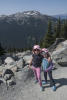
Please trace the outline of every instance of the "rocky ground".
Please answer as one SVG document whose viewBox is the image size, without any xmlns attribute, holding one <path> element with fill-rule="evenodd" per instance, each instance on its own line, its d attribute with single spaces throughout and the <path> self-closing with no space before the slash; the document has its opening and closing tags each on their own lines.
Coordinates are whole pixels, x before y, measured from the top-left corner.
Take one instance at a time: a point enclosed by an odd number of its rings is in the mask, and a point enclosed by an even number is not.
<svg viewBox="0 0 67 100">
<path fill-rule="evenodd" d="M 67 67 L 62 68 L 62 67 L 57 68 L 59 69 L 53 70 L 53 76 L 55 80 L 57 89 L 55 92 L 53 92 L 49 84 L 49 77 L 48 80 L 48 84 L 44 85 L 44 89 L 43 93 L 41 90 L 40 92 L 40 88 L 38 83 L 36 84 L 34 84 L 34 78 L 28 79 L 26 81 L 26 77 L 23 77 L 22 71 L 18 72 L 17 71 L 16 81 L 16 85 L 12 87 L 9 87 L 7 91 L 7 89 L 5 85 L 4 84 L 0 85 L 0 100 L 41 100 L 45 99 L 50 100 L 67 100 Z M 42 75 L 42 80 L 44 79 L 43 76 L 43 72 Z"/>
</svg>

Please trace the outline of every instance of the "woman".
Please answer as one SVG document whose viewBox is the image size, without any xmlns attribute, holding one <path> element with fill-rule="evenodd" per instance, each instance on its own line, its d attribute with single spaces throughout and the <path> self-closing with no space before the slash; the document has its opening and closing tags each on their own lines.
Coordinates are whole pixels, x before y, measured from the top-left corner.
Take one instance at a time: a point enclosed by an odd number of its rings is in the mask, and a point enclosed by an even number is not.
<svg viewBox="0 0 67 100">
<path fill-rule="evenodd" d="M 36 80 L 35 82 L 39 82 L 40 87 L 43 92 L 43 90 L 41 78 L 41 65 L 43 57 L 40 53 L 41 53 L 41 50 L 39 45 L 34 45 L 33 50 L 32 49 L 33 53 L 32 58 L 29 65 L 29 67 L 30 69 L 32 64 L 32 69 L 34 72 L 34 73 Z"/>
</svg>

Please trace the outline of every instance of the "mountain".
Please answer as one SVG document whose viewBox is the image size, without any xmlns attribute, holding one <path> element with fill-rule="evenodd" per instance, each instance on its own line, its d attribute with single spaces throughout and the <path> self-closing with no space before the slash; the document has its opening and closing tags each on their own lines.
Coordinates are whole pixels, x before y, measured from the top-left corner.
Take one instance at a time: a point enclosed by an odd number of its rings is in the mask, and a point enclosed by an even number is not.
<svg viewBox="0 0 67 100">
<path fill-rule="evenodd" d="M 25 48 L 30 47 L 35 43 L 38 41 L 38 42 L 42 39 L 45 34 L 47 30 L 47 28 L 48 20 L 51 19 L 52 21 L 56 21 L 56 19 L 52 17 L 45 15 L 44 15 L 37 11 L 24 11 L 26 12 L 21 12 L 14 14 L 6 16 L 8 15 L 1 15 L 0 18 L 0 41 L 5 48 L 7 46 L 8 48 L 12 47 L 21 48 Z"/>
<path fill-rule="evenodd" d="M 59 18 L 60 17 L 62 19 L 67 19 L 67 14 L 61 14 L 57 15 L 53 15 L 52 17 Z"/>
</svg>

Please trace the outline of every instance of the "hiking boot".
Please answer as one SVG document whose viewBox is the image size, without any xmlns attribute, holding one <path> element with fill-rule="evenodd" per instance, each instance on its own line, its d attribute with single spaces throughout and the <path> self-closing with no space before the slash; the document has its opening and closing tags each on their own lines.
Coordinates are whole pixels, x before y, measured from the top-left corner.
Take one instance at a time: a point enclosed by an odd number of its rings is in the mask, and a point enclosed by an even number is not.
<svg viewBox="0 0 67 100">
<path fill-rule="evenodd" d="M 54 91 L 56 91 L 56 86 L 53 86 L 52 89 Z"/>
<path fill-rule="evenodd" d="M 40 90 L 43 91 L 44 91 L 44 89 L 41 85 Z"/>
<path fill-rule="evenodd" d="M 35 84 L 38 83 L 38 80 L 35 80 Z"/>
<path fill-rule="evenodd" d="M 42 81 L 42 85 L 44 85 L 48 83 L 46 81 Z"/>
</svg>

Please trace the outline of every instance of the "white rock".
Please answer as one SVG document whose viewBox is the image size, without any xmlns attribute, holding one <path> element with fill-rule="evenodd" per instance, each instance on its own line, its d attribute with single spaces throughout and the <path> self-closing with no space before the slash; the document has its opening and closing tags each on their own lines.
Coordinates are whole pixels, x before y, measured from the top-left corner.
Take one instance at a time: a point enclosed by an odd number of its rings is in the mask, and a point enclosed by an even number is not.
<svg viewBox="0 0 67 100">
<path fill-rule="evenodd" d="M 60 53 L 66 49 L 66 48 L 63 47 L 61 50 L 61 48 L 53 52 L 52 55 L 55 55 Z"/>
<path fill-rule="evenodd" d="M 62 42 L 65 47 L 67 46 L 67 40 L 63 42 Z"/>
<path fill-rule="evenodd" d="M 26 55 L 25 54 L 24 59 L 26 62 L 26 63 L 30 63 L 30 61 L 32 57 L 32 55 Z"/>
<path fill-rule="evenodd" d="M 9 64 L 4 66 L 6 67 L 3 69 L 10 69 L 14 72 L 18 71 L 17 70 L 17 66 L 16 63 L 13 65 L 9 65 Z"/>
<path fill-rule="evenodd" d="M 7 64 L 11 64 L 15 62 L 13 58 L 9 57 L 8 56 L 5 60 L 6 65 Z"/>
<path fill-rule="evenodd" d="M 18 56 L 20 58 L 22 58 L 25 54 L 27 52 L 19 52 L 15 55 Z"/>
</svg>

